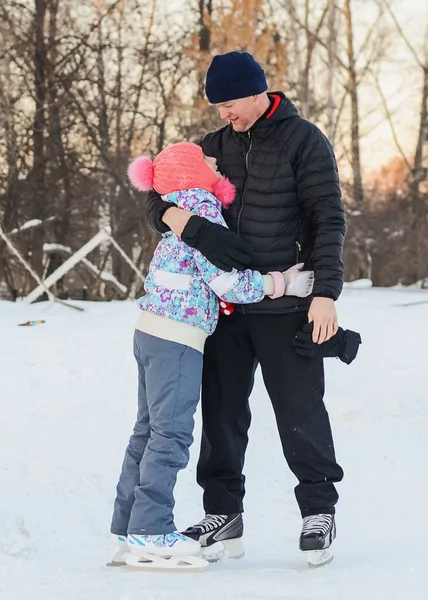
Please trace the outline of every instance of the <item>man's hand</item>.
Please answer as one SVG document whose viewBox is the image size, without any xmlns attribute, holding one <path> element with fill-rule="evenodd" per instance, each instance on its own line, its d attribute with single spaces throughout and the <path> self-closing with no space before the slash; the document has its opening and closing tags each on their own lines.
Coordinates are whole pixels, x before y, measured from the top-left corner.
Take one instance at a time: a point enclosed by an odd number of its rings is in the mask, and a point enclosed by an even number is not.
<svg viewBox="0 0 428 600">
<path fill-rule="evenodd" d="M 190 211 L 180 209 L 176 207 L 170 207 L 165 212 L 162 218 L 163 222 L 170 227 L 171 231 L 179 237 L 181 237 L 182 232 L 184 228 L 189 220 L 194 214 Z"/>
<path fill-rule="evenodd" d="M 321 344 L 333 337 L 337 333 L 338 327 L 337 315 L 335 305 L 333 299 L 322 297 L 315 297 L 312 301 L 309 311 L 308 318 L 309 323 L 314 322 L 312 338 L 314 343 Z"/>
</svg>

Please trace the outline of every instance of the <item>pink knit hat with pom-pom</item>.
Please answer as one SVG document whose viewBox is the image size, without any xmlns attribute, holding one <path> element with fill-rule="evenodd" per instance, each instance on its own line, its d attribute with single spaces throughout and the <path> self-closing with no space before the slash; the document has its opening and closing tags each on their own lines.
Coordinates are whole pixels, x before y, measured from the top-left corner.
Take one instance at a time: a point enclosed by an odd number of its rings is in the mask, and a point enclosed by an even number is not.
<svg viewBox="0 0 428 600">
<path fill-rule="evenodd" d="M 132 185 L 141 191 L 147 191 L 153 188 L 162 195 L 177 191 L 195 188 L 203 189 L 214 194 L 225 207 L 233 202 L 235 195 L 235 188 L 227 178 L 219 178 L 208 166 L 205 162 L 203 152 L 200 146 L 187 142 L 181 142 L 168 147 L 158 154 L 153 162 L 146 156 L 141 156 L 133 161 L 128 170 L 128 175 Z"/>
</svg>

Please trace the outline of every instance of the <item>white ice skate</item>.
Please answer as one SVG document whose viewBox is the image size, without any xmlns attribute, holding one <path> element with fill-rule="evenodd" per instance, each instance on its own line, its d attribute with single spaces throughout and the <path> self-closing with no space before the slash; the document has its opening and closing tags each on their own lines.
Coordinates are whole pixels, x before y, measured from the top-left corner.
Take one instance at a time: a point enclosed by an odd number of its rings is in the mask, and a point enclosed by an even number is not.
<svg viewBox="0 0 428 600">
<path fill-rule="evenodd" d="M 130 552 L 129 549 L 126 536 L 121 536 L 112 534 L 112 538 L 114 542 L 115 546 L 115 550 L 110 562 L 105 565 L 111 567 L 122 566 L 126 566 L 126 560 Z"/>
<path fill-rule="evenodd" d="M 142 535 L 132 534 L 128 535 L 128 544 L 130 553 L 126 559 L 126 564 L 131 567 L 155 571 L 169 570 L 170 571 L 204 571 L 208 565 L 207 561 L 195 555 L 199 553 L 200 549 L 200 543 L 189 538 L 178 532 L 171 533 L 158 535 Z"/>
<path fill-rule="evenodd" d="M 300 538 L 299 547 L 305 553 L 309 567 L 318 567 L 330 563 L 334 557 L 331 547 L 331 545 L 336 536 L 335 518 L 333 514 L 318 514 L 305 517 L 303 520 L 302 530 Z"/>
</svg>

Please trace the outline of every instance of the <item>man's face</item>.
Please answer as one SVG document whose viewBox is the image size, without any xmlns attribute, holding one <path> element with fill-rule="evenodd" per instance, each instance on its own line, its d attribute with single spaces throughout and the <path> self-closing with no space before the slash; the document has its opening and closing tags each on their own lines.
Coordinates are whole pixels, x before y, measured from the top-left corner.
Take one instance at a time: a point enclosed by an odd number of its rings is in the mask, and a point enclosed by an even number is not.
<svg viewBox="0 0 428 600">
<path fill-rule="evenodd" d="M 241 132 L 248 131 L 258 118 L 256 103 L 257 96 L 251 96 L 249 97 L 243 98 L 220 103 L 216 105 L 221 119 L 229 121 L 235 131 Z"/>
</svg>

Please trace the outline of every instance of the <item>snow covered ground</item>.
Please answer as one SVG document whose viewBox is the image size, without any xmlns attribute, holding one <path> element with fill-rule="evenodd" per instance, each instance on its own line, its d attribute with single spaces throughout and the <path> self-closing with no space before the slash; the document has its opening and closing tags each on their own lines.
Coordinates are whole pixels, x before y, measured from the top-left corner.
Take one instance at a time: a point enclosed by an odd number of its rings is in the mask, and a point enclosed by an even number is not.
<svg viewBox="0 0 428 600">
<path fill-rule="evenodd" d="M 339 488 L 338 533 L 335 561 L 329 566 L 310 571 L 296 546 L 301 524 L 293 493 L 294 479 L 285 466 L 269 401 L 259 377 L 252 396 L 253 421 L 246 466 L 247 490 L 245 521 L 246 558 L 219 564 L 200 574 L 164 574 L 124 571 L 103 567 L 110 554 L 109 527 L 113 496 L 125 446 L 133 424 L 136 400 L 136 379 L 132 347 L 133 326 L 138 312 L 135 303 L 83 304 L 85 313 L 44 303 L 29 306 L 0 301 L 0 599 L 5 600 L 213 600 L 223 599 L 358 600 L 421 600 L 427 598 L 428 432 L 428 292 L 419 291 L 347 288 L 338 304 L 341 325 L 361 331 L 364 342 L 357 361 L 349 367 L 331 358 L 327 363 L 327 404 L 331 417 L 339 459 L 347 475 Z M 199 414 L 190 467 L 180 474 L 177 490 L 176 522 L 181 528 L 202 517 L 201 494 L 193 479 L 199 443 Z M 18 323 L 32 319 L 45 319 L 47 323 L 33 327 L 17 327 Z"/>
</svg>

